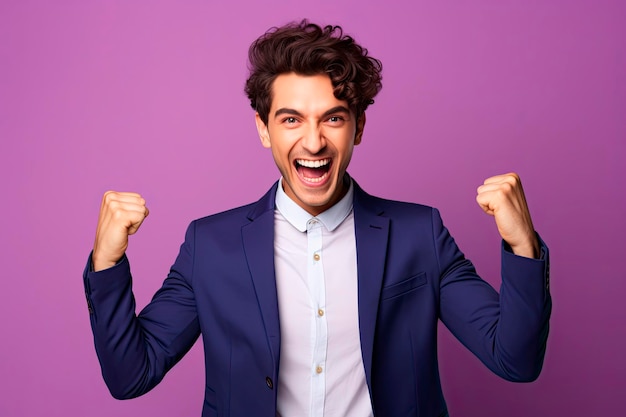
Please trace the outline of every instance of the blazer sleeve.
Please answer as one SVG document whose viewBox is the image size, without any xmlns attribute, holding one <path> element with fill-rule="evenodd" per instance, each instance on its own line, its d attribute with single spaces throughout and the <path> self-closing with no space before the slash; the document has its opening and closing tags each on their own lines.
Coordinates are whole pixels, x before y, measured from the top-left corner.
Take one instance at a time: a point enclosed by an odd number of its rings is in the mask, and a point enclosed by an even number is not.
<svg viewBox="0 0 626 417">
<path fill-rule="evenodd" d="M 146 393 L 162 380 L 167 371 L 176 364 L 193 345 L 200 333 L 193 288 L 189 280 L 193 271 L 194 223 L 189 227 L 177 258 L 162 286 L 150 302 L 139 315 L 135 314 L 135 301 L 132 291 L 132 280 L 129 262 L 125 255 L 116 266 L 95 273 L 91 269 L 91 255 L 83 276 L 95 346 L 104 379 L 112 395 L 119 399 L 133 398 Z"/>
<path fill-rule="evenodd" d="M 549 291 L 549 253 L 547 247 L 540 237 L 541 259 L 532 259 L 518 256 L 512 253 L 503 241 L 501 252 L 501 267 L 502 283 L 499 293 L 477 275 L 473 266 L 464 256 L 443 224 L 437 210 L 433 208 L 433 230 L 440 274 L 440 318 L 449 330 L 493 372 L 509 381 L 524 382 L 534 381 L 538 376 L 541 370 L 545 353 L 551 310 L 551 299 Z"/>
</svg>

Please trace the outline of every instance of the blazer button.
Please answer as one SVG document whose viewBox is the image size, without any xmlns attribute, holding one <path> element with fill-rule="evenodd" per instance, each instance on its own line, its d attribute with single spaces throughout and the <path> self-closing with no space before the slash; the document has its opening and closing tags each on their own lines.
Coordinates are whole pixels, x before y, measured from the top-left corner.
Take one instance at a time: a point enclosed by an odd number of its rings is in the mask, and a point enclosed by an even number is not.
<svg viewBox="0 0 626 417">
<path fill-rule="evenodd" d="M 273 382 L 271 378 L 270 377 L 266 377 L 266 383 L 269 389 L 273 389 Z"/>
</svg>

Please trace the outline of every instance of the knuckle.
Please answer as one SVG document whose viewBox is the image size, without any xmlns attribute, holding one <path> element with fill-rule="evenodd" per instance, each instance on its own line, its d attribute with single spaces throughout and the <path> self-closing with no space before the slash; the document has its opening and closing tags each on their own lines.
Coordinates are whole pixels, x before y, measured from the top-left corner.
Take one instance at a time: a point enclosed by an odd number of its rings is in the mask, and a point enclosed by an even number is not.
<svg viewBox="0 0 626 417">
<path fill-rule="evenodd" d="M 507 175 L 507 179 L 512 182 L 514 183 L 518 183 L 520 182 L 520 178 L 518 174 L 514 172 L 512 172 Z"/>
<path fill-rule="evenodd" d="M 115 191 L 107 191 L 104 195 L 104 201 L 110 204 L 112 202 L 116 201 L 117 199 L 118 193 Z"/>
<path fill-rule="evenodd" d="M 118 221 L 124 220 L 127 217 L 125 211 L 118 209 L 117 205 L 116 203 L 116 207 L 112 210 L 112 214 L 111 215 L 113 219 L 113 220 Z"/>
</svg>

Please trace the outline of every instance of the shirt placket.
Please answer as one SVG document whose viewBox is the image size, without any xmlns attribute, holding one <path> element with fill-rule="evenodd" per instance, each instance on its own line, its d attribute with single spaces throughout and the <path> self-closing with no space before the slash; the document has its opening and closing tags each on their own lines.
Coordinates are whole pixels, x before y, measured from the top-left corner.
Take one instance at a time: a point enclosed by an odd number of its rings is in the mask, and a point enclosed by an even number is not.
<svg viewBox="0 0 626 417">
<path fill-rule="evenodd" d="M 313 321 L 312 332 L 313 354 L 311 370 L 312 375 L 311 394 L 311 416 L 318 417 L 323 417 L 324 412 L 326 360 L 327 354 L 327 321 L 325 311 L 325 282 L 322 251 L 323 239 L 323 225 L 317 218 L 312 218 L 307 224 L 307 250 L 308 266 L 307 270 L 308 284 L 310 290 Z"/>
</svg>

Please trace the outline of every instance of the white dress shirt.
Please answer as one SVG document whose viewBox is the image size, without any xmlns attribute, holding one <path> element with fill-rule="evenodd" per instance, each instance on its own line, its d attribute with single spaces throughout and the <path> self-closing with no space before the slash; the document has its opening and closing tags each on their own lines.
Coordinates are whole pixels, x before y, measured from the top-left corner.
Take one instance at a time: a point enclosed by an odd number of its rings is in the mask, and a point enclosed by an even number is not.
<svg viewBox="0 0 626 417">
<path fill-rule="evenodd" d="M 374 416 L 366 382 L 360 344 L 358 317 L 356 245 L 352 207 L 353 195 L 352 182 L 344 199 L 314 218 L 285 194 L 280 180 L 276 197 L 274 251 L 281 334 L 280 364 L 278 378 L 278 415 L 284 417 L 304 416 L 319 417 Z"/>
</svg>

